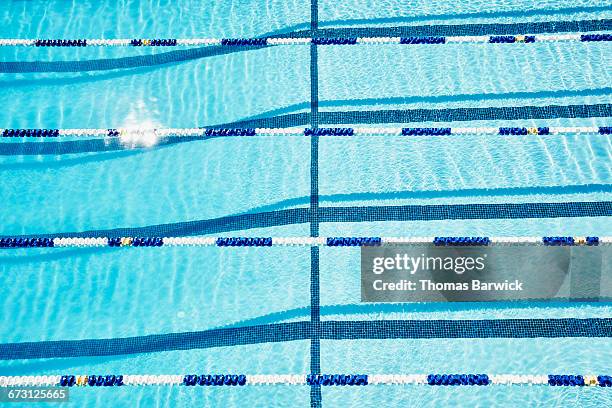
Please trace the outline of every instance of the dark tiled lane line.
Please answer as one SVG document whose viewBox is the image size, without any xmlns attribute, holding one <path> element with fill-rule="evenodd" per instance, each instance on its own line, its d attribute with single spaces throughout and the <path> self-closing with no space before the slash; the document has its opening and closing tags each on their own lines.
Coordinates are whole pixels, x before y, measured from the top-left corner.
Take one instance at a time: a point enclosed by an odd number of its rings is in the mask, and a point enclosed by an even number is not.
<svg viewBox="0 0 612 408">
<path fill-rule="evenodd" d="M 321 322 L 321 337 L 330 340 L 396 339 L 509 338 L 591 338 L 612 337 L 612 318 L 561 318 L 557 319 L 504 319 L 470 320 L 406 320 L 364 321 L 346 320 Z M 0 360 L 7 360 L 121 355 L 158 352 L 174 350 L 185 350 L 302 340 L 311 338 L 312 325 L 310 321 L 295 322 L 238 327 L 189 332 L 161 334 L 121 338 L 48 341 L 0 344 Z"/>
<path fill-rule="evenodd" d="M 320 357 L 320 340 L 321 336 L 320 307 L 319 249 L 316 245 L 310 248 L 311 261 L 310 306 L 311 341 L 310 348 L 310 374 L 321 374 Z M 310 177 L 311 181 L 310 196 L 310 235 L 316 238 L 319 234 L 319 205 L 318 182 L 318 172 L 319 136 L 313 134 L 311 138 L 310 161 Z M 310 47 L 310 126 L 314 129 L 318 128 L 319 123 L 318 100 L 318 62 L 317 45 L 311 42 Z M 311 24 L 308 36 L 314 38 L 318 37 L 318 0 L 311 0 Z M 321 385 L 317 384 L 310 387 L 310 407 L 315 408 L 322 407 Z"/>
<path fill-rule="evenodd" d="M 321 37 L 336 37 L 349 36 L 372 37 L 420 36 L 435 35 L 441 36 L 460 35 L 488 35 L 519 34 L 524 33 L 531 34 L 569 32 L 604 31 L 612 29 L 612 19 L 600 19 L 596 20 L 534 22 L 501 24 L 494 23 L 481 24 L 433 25 L 383 27 L 362 27 L 317 29 Z M 100 71 L 158 66 L 237 52 L 241 52 L 269 47 L 270 46 L 211 46 L 169 51 L 155 54 L 79 61 L 6 61 L 0 62 L 0 73 L 57 72 L 81 72 Z M 279 34 L 275 34 L 268 37 L 289 37 L 302 38 L 311 36 L 311 30 L 302 30 Z"/>
<path fill-rule="evenodd" d="M 323 124 L 345 124 L 349 125 L 364 124 L 402 124 L 420 122 L 457 122 L 477 120 L 509 120 L 532 119 L 578 118 L 612 117 L 612 104 L 574 105 L 525 106 L 503 107 L 424 109 L 417 109 L 362 111 L 319 112 L 317 103 L 317 117 L 313 119 L 312 112 L 296 113 L 209 126 L 215 128 L 282 128 L 306 126 L 310 123 Z M 87 140 L 66 141 L 4 142 L 0 143 L 0 155 L 20 155 L 63 154 L 125 150 L 120 141 L 115 139 L 91 139 Z M 209 140 L 217 137 L 206 138 L 198 137 L 169 137 L 161 140 L 158 146 L 167 146 L 178 143 Z M 318 137 L 316 141 L 310 143 L 318 145 Z"/>
<path fill-rule="evenodd" d="M 575 201 L 574 202 L 474 204 L 401 205 L 383 206 L 341 206 L 319 207 L 317 217 L 318 223 L 329 222 L 341 222 L 345 223 L 381 221 L 422 221 L 458 219 L 466 220 L 475 219 L 505 219 L 595 217 L 612 217 L 612 201 Z M 297 208 L 192 221 L 153 225 L 142 227 L 91 230 L 79 232 L 60 232 L 11 236 L 21 238 L 44 237 L 50 238 L 71 237 L 156 237 L 204 235 L 278 226 L 309 223 L 313 219 L 310 208 Z"/>
</svg>

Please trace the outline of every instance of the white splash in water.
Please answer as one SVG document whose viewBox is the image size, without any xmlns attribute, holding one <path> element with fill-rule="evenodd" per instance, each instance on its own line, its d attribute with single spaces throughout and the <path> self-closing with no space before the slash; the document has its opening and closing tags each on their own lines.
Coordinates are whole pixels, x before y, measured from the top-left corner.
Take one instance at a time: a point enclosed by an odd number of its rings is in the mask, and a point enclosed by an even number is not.
<svg viewBox="0 0 612 408">
<path fill-rule="evenodd" d="M 131 148 L 140 147 L 152 147 L 158 143 L 160 136 L 154 131 L 160 124 L 148 118 L 152 113 L 147 110 L 144 101 L 139 101 L 132 108 L 120 128 L 120 133 L 119 137 L 122 144 Z"/>
</svg>

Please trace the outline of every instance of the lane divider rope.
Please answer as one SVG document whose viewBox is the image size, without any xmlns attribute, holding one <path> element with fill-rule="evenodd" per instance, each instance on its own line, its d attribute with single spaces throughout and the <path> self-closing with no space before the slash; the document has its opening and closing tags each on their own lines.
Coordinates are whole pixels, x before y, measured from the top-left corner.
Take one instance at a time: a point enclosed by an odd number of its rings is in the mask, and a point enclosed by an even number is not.
<svg viewBox="0 0 612 408">
<path fill-rule="evenodd" d="M 441 386 L 537 385 L 543 386 L 580 387 L 596 386 L 601 387 L 612 387 L 612 375 L 602 375 L 553 374 L 543 375 L 498 375 L 476 374 L 342 374 L 255 375 L 234 374 L 189 374 L 185 375 L 51 375 L 29 376 L 0 376 L 0 387 L 33 386 L 82 387 L 152 386 L 234 386 L 257 385 L 289 385 L 356 386 L 379 385 L 418 385 Z"/>
<path fill-rule="evenodd" d="M 612 41 L 612 34 L 605 32 L 589 32 L 587 33 L 544 34 L 491 35 L 475 36 L 422 36 L 400 37 L 346 37 L 296 38 L 290 37 L 268 38 L 202 38 L 180 39 L 175 38 L 123 39 L 0 39 L 0 46 L 58 47 L 90 47 L 94 46 L 115 47 L 129 46 L 134 47 L 165 47 L 188 46 L 251 46 L 286 45 L 303 45 L 313 43 L 319 45 L 391 44 L 404 44 L 409 45 L 432 44 L 471 43 L 506 44 L 513 43 L 519 43 L 526 44 L 538 42 L 593 42 Z"/>
<path fill-rule="evenodd" d="M 482 246 L 515 245 L 570 246 L 589 246 L 608 245 L 612 244 L 612 237 L 605 237 L 589 236 L 583 237 L 561 236 L 529 237 L 467 237 L 457 236 L 449 237 L 445 236 L 435 237 L 225 237 L 188 236 L 184 237 L 73 237 L 51 238 L 44 237 L 38 238 L 4 237 L 0 238 L 0 248 L 66 247 L 167 247 L 184 246 L 203 247 L 207 246 L 228 247 L 260 247 L 283 246 L 309 246 L 354 247 L 390 245 L 420 245 L 433 244 L 437 246 Z"/>
<path fill-rule="evenodd" d="M 319 128 L 315 129 L 305 128 L 122 128 L 100 129 L 39 129 L 17 128 L 0 128 L 0 136 L 7 138 L 45 138 L 68 137 L 117 137 L 152 136 L 160 138 L 165 137 L 243 137 L 260 135 L 299 136 L 353 136 L 357 135 L 422 136 L 481 135 L 522 136 L 537 136 L 570 134 L 607 135 L 612 135 L 612 126 L 588 127 L 434 127 L 409 127 L 399 128 L 395 127 Z"/>
</svg>

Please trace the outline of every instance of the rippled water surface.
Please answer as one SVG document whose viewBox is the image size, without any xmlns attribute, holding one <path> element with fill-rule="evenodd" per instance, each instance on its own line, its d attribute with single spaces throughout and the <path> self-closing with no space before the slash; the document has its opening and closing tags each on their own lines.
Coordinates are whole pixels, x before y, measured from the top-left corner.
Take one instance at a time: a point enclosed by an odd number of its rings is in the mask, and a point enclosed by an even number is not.
<svg viewBox="0 0 612 408">
<path fill-rule="evenodd" d="M 0 343 L 140 336 L 310 319 L 311 252 L 304 248 L 212 248 L 31 249 L 0 252 Z M 232 215 L 310 206 L 311 187 L 311 140 L 299 137 L 223 138 L 168 144 L 144 136 L 144 140 L 125 140 L 122 148 L 79 140 L 0 140 L 0 235 L 94 231 L 118 228 L 165 226 Z M 309 46 L 282 46 L 217 55 L 173 59 L 173 63 L 135 63 L 131 56 L 155 57 L 176 51 L 170 48 L 145 49 L 123 48 L 50 49 L 7 47 L 0 49 L 0 62 L 24 62 L 19 72 L 0 72 L 0 128 L 56 128 L 199 127 L 311 110 L 311 55 Z M 395 137 L 322 138 L 319 143 L 318 184 L 321 206 L 604 201 L 612 200 L 612 140 L 609 136 L 572 135 L 508 139 L 485 136 L 410 139 Z M 606 104 L 612 92 L 611 44 L 574 42 L 506 45 L 472 44 L 429 46 L 373 45 L 317 47 L 319 111 Z M 200 1 L 5 1 L 0 4 L 0 38 L 191 38 L 248 37 L 310 29 L 310 3 L 296 0 Z M 495 374 L 608 373 L 612 356 L 610 339 L 519 339 L 351 340 L 321 341 L 321 370 L 334 373 L 486 372 Z M 0 361 L 0 375 L 22 375 L 80 373 L 169 374 L 200 372 L 242 372 L 250 374 L 306 373 L 310 371 L 310 340 L 105 357 Z M 424 1 L 318 0 L 320 27 L 385 26 L 587 20 L 612 17 L 610 1 Z M 320 260 L 321 320 L 612 317 L 612 309 L 606 305 L 360 305 L 359 250 L 324 247 Z M 475 388 L 373 386 L 323 389 L 323 404 L 330 406 L 535 406 L 612 406 L 608 391 L 509 386 Z M 500 220 L 328 223 L 320 225 L 320 236 L 545 235 L 612 235 L 612 216 Z M 265 386 L 224 389 L 164 387 L 76 390 L 70 395 L 74 406 L 166 406 L 175 405 L 264 406 L 307 406 L 311 400 L 309 387 Z M 567 118 L 503 122 L 484 119 L 459 126 L 610 126 L 609 118 Z M 228 232 L 230 236 L 309 236 L 309 224 L 302 224 Z M 458 126 L 447 123 L 421 122 L 413 126 Z M 82 61 L 97 61 L 80 70 Z"/>
</svg>

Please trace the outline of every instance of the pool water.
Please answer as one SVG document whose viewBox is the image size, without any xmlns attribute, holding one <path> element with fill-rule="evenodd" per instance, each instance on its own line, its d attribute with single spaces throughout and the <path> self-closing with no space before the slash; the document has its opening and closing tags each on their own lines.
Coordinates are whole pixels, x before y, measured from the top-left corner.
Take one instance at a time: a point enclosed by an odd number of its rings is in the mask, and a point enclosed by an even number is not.
<svg viewBox="0 0 612 408">
<path fill-rule="evenodd" d="M 121 147 L 78 140 L 0 140 L 0 236 L 94 232 L 125 228 L 173 229 L 187 235 L 207 234 L 206 230 L 184 228 L 177 223 L 295 208 L 310 208 L 313 176 L 318 181 L 318 206 L 344 206 L 612 202 L 612 137 L 570 134 L 559 136 L 509 139 L 484 136 L 408 139 L 402 136 L 321 138 L 313 159 L 311 140 L 305 137 L 220 138 L 167 144 L 154 140 L 123 140 Z M 241 248 L 164 247 L 151 249 L 107 248 L 35 248 L 0 251 L 0 343 L 117 338 L 311 320 L 312 251 L 303 247 Z M 0 47 L 0 128 L 44 128 L 201 127 L 312 111 L 310 46 L 287 45 L 142 66 L 123 58 L 170 53 L 173 48 L 92 47 L 84 48 Z M 461 44 L 438 46 L 373 45 L 316 47 L 318 112 L 586 105 L 609 104 L 612 91 L 611 43 L 552 42 L 519 45 Z M 311 3 L 293 0 L 205 1 L 187 0 L 66 2 L 6 0 L 0 4 L 0 38 L 218 38 L 255 37 L 311 29 Z M 486 372 L 503 374 L 610 373 L 612 342 L 609 338 L 537 338 L 320 340 L 320 366 L 323 373 L 373 373 Z M 99 357 L 0 360 L 0 376 L 82 373 L 163 374 L 201 373 L 298 374 L 311 372 L 311 340 L 292 341 Z M 612 19 L 611 1 L 479 1 L 318 0 L 318 28 L 491 24 Z M 385 305 L 360 304 L 359 248 L 321 248 L 319 255 L 320 320 L 575 318 L 612 318 L 612 307 L 604 303 L 554 304 Z M 322 387 L 321 402 L 328 406 L 418 405 L 427 406 L 603 406 L 612 405 L 612 394 L 604 388 L 371 386 L 367 387 Z M 612 235 L 612 217 L 593 217 L 347 222 L 320 223 L 319 236 L 497 236 Z M 132 387 L 71 390 L 72 406 L 137 406 L 310 406 L 310 386 L 270 386 L 250 387 Z M 608 117 L 432 122 L 427 118 L 410 126 L 460 127 L 539 126 L 611 126 Z M 311 236 L 308 222 L 226 232 L 230 236 Z M 63 73 L 45 69 L 45 62 L 63 62 Z M 22 71 L 8 73 L 6 62 L 23 62 Z M 94 61 L 90 70 L 78 70 L 78 61 Z M 402 126 L 363 123 L 358 126 Z"/>
</svg>

